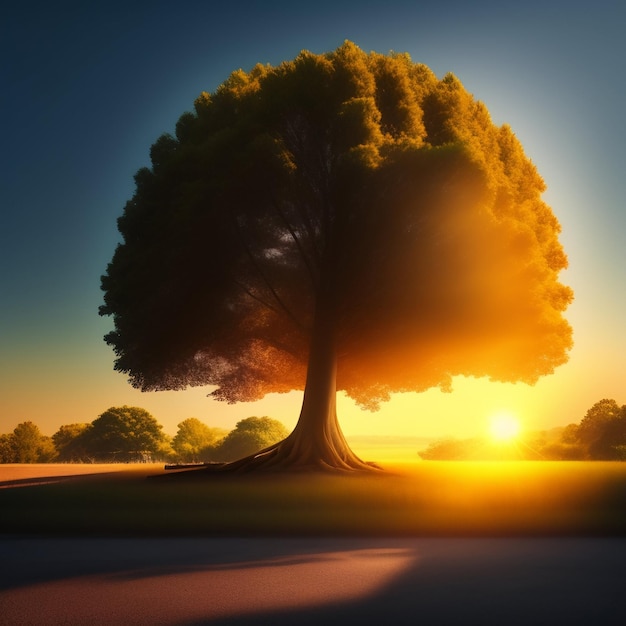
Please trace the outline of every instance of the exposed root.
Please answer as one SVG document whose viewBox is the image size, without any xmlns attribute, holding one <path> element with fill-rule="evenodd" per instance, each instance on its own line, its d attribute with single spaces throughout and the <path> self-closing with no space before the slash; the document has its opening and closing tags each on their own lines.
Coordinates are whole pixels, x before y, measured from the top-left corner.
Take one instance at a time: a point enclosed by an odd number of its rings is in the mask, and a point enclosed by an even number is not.
<svg viewBox="0 0 626 626">
<path fill-rule="evenodd" d="M 253 454 L 231 462 L 221 463 L 211 463 L 190 467 L 188 472 L 198 476 L 222 474 L 237 475 L 252 473 L 303 473 L 314 472 L 337 473 L 356 473 L 361 472 L 378 473 L 384 471 L 380 466 L 374 463 L 362 461 L 347 446 L 339 452 L 328 445 L 323 451 L 316 451 L 314 446 L 306 445 L 299 445 L 293 434 L 278 443 Z M 183 467 L 170 466 L 170 469 L 187 469 Z M 187 470 L 176 474 L 188 474 Z"/>
</svg>

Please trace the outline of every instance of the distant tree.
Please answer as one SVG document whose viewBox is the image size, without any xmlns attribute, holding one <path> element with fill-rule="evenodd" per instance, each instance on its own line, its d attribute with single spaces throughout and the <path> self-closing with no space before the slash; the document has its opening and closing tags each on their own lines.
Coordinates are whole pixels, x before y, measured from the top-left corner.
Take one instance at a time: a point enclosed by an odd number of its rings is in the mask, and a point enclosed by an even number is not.
<svg viewBox="0 0 626 626">
<path fill-rule="evenodd" d="M 50 436 L 43 436 L 40 449 L 38 462 L 43 463 L 49 463 L 57 461 L 57 454 L 56 449 L 52 440 Z"/>
<path fill-rule="evenodd" d="M 423 460 L 460 461 L 511 460 L 520 460 L 536 458 L 538 454 L 529 446 L 519 446 L 518 442 L 496 443 L 480 437 L 461 439 L 453 437 L 447 437 L 435 441 L 426 448 L 418 453 Z"/>
<path fill-rule="evenodd" d="M 162 431 L 162 427 L 152 415 L 144 409 L 137 407 L 122 406 L 110 408 L 93 421 L 81 436 L 87 452 L 93 460 L 126 462 L 130 461 L 148 461 L 155 457 L 160 458 L 170 451 L 168 438 Z"/>
<path fill-rule="evenodd" d="M 615 416 L 605 422 L 603 430 L 596 440 L 589 447 L 589 453 L 591 458 L 598 460 L 626 460 L 626 456 L 624 453 L 626 450 L 626 405 L 623 405 Z"/>
<path fill-rule="evenodd" d="M 216 428 L 211 428 L 196 418 L 191 417 L 178 424 L 178 430 L 172 441 L 172 447 L 178 458 L 183 461 L 189 462 L 206 461 L 210 455 L 213 447 L 226 436 L 227 430 Z"/>
<path fill-rule="evenodd" d="M 290 433 L 282 423 L 269 417 L 249 417 L 237 422 L 235 429 L 230 432 L 215 449 L 214 458 L 219 461 L 231 461 L 257 453 L 284 439 Z"/>
<path fill-rule="evenodd" d="M 561 441 L 566 444 L 575 444 L 579 441 L 578 437 L 578 433 L 579 425 L 574 423 L 570 423 L 564 428 L 561 434 Z"/>
<path fill-rule="evenodd" d="M 421 391 L 437 386 L 447 391 L 454 375 L 487 376 L 494 380 L 533 382 L 567 360 L 572 329 L 562 315 L 573 295 L 557 278 L 568 262 L 558 239 L 560 224 L 541 198 L 546 186 L 509 126 L 494 126 L 486 107 L 472 97 L 452 73 L 439 80 L 425 65 L 413 63 L 407 54 L 367 54 L 348 41 L 332 53 L 318 55 L 307 52 L 277 67 L 257 65 L 248 73 L 238 69 L 212 94 L 204 93 L 195 101 L 195 112 L 181 115 L 174 136 L 164 135 L 151 147 L 151 165 L 135 174 L 136 190 L 118 223 L 123 239 L 101 281 L 105 294 L 101 314 L 113 316 L 114 330 L 105 337 L 117 354 L 115 369 L 128 374 L 132 384 L 144 390 L 177 389 L 200 385 L 216 385 L 213 397 L 230 402 L 256 400 L 269 393 L 304 389 L 303 403 L 296 429 L 269 452 L 231 467 L 372 469 L 350 450 L 337 421 L 336 392 L 341 389 L 365 408 L 374 409 L 394 392 Z"/>
<path fill-rule="evenodd" d="M 564 427 L 552 429 L 551 433 L 552 435 L 542 442 L 532 442 L 532 447 L 537 453 L 538 458 L 545 460 L 583 460 L 587 455 L 587 451 L 585 446 L 578 441 L 578 424 L 572 423 Z"/>
<path fill-rule="evenodd" d="M 13 443 L 13 433 L 9 434 L 0 434 L 0 463 L 15 463 L 15 449 Z"/>
<path fill-rule="evenodd" d="M 85 462 L 90 458 L 85 444 L 84 434 L 90 426 L 89 423 L 73 423 L 75 424 L 62 425 L 57 432 L 53 434 L 52 439 L 58 454 L 58 460 L 62 462 Z"/>
<path fill-rule="evenodd" d="M 595 403 L 587 412 L 578 426 L 576 433 L 578 441 L 586 447 L 589 458 L 600 460 L 605 459 L 609 453 L 608 450 L 611 444 L 609 443 L 610 437 L 608 433 L 614 430 L 608 428 L 614 421 L 618 419 L 621 413 L 620 405 L 614 400 L 605 398 Z"/>
<path fill-rule="evenodd" d="M 551 442 L 542 447 L 539 451 L 541 459 L 546 460 L 555 461 L 559 460 L 564 461 L 576 461 L 585 459 L 587 455 L 585 447 L 580 444 L 563 442 Z"/>
<path fill-rule="evenodd" d="M 13 450 L 13 463 L 28 463 L 51 462 L 56 457 L 56 451 L 50 437 L 44 436 L 37 425 L 30 421 L 26 421 L 17 425 L 10 437 L 10 446 Z"/>
<path fill-rule="evenodd" d="M 452 437 L 448 437 L 439 439 L 433 442 L 425 449 L 419 452 L 419 456 L 425 460 L 444 460 L 449 461 L 462 460 L 466 460 L 470 458 L 475 447 L 475 440 L 463 440 Z"/>
</svg>

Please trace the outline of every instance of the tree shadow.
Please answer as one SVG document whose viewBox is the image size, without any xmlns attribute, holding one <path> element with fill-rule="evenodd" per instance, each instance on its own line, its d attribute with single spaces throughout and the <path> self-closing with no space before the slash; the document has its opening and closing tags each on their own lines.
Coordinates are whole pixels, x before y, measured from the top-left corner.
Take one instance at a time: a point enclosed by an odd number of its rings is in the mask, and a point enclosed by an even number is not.
<svg viewBox="0 0 626 626">
<path fill-rule="evenodd" d="M 5 538 L 0 541 L 5 564 L 0 573 L 0 588 L 10 590 L 42 583 L 96 576 L 125 585 L 150 580 L 163 585 L 174 600 L 178 592 L 176 578 L 202 573 L 202 589 L 207 589 L 219 573 L 236 574 L 235 580 L 245 580 L 246 572 L 257 571 L 255 581 L 269 586 L 254 590 L 254 596 L 287 592 L 271 586 L 273 568 L 287 567 L 296 574 L 315 563 L 331 575 L 336 563 L 344 568 L 342 575 L 348 583 L 371 574 L 378 557 L 397 558 L 403 562 L 364 595 L 336 594 L 299 605 L 293 599 L 267 608 L 246 605 L 245 588 L 230 590 L 236 602 L 240 591 L 241 604 L 225 616 L 181 609 L 176 618 L 160 622 L 170 624 L 210 624 L 220 626 L 235 626 L 253 624 L 283 625 L 334 624 L 499 624 L 621 624 L 626 548 L 626 538 L 357 538 L 284 538 L 135 539 Z M 290 589 L 329 583 L 304 577 L 290 581 Z M 374 557 L 367 568 L 360 567 L 359 554 Z M 346 569 L 336 557 L 348 556 L 353 563 Z"/>
<path fill-rule="evenodd" d="M 318 537 L 289 537 L 283 538 L 233 537 L 140 538 L 132 537 L 41 537 L 0 535 L 0 552 L 3 556 L 3 566 L 0 570 L 0 590 L 85 576 L 102 575 L 130 580 L 148 577 L 165 576 L 202 571 L 214 571 L 290 565 L 310 562 L 329 552 L 351 551 L 387 547 L 387 543 L 383 540 Z"/>
<path fill-rule="evenodd" d="M 460 624 L 523 626 L 545 624 L 587 625 L 593 623 L 623 625 L 624 559 L 626 555 L 626 539 L 576 538 L 439 539 L 410 539 L 404 543 L 412 547 L 415 557 L 410 568 L 404 570 L 387 585 L 365 598 L 322 606 L 192 622 L 197 625 L 209 623 L 214 626 L 272 625 L 276 626 L 299 625 L 392 624 L 396 625 L 421 623 L 430 626 Z"/>
</svg>

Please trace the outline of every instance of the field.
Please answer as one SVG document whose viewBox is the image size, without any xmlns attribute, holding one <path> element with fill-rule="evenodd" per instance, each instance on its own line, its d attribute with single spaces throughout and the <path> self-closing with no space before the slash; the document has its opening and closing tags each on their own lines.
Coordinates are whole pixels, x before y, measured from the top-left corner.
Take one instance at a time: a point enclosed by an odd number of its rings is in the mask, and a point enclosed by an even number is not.
<svg viewBox="0 0 626 626">
<path fill-rule="evenodd" d="M 373 476 L 309 474 L 238 477 L 207 475 L 201 470 L 191 470 L 184 478 L 155 465 L 103 465 L 0 466 L 0 532 L 43 535 L 140 536 L 464 536 L 618 536 L 626 534 L 626 463 L 574 462 L 525 462 L 420 462 L 388 465 L 384 474 Z"/>
</svg>

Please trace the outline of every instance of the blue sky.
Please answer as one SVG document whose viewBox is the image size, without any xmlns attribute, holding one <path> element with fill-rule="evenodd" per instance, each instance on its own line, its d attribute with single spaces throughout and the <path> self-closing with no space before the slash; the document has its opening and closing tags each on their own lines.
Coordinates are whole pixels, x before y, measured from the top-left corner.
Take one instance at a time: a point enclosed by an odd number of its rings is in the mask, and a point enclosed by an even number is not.
<svg viewBox="0 0 626 626">
<path fill-rule="evenodd" d="M 572 265 L 562 278 L 575 289 L 576 301 L 567 314 L 574 327 L 576 344 L 568 364 L 532 388 L 460 381 L 451 397 L 433 391 L 393 403 L 377 414 L 361 416 L 349 403 L 343 403 L 346 432 L 425 435 L 472 432 L 485 412 L 511 403 L 535 426 L 549 427 L 579 420 L 592 403 L 606 396 L 626 404 L 625 261 L 626 226 L 624 160 L 626 137 L 624 121 L 626 44 L 623 34 L 626 10 L 618 0 L 564 3 L 559 0 L 516 2 L 475 1 L 299 2 L 96 2 L 16 2 L 0 9 L 0 111 L 3 121 L 0 178 L 0 432 L 10 432 L 19 421 L 33 420 L 49 435 L 62 424 L 93 419 L 111 405 L 132 404 L 146 407 L 173 433 L 181 420 L 194 415 L 213 425 L 232 427 L 237 420 L 252 414 L 271 414 L 291 426 L 298 414 L 298 397 L 271 398 L 257 405 L 226 406 L 204 399 L 207 389 L 175 394 L 138 394 L 113 369 L 113 355 L 101 338 L 111 325 L 96 314 L 101 300 L 99 282 L 118 240 L 116 220 L 133 191 L 133 172 L 148 163 L 149 146 L 160 134 L 173 130 L 176 121 L 202 90 L 213 91 L 235 68 L 250 69 L 256 62 L 277 64 L 307 49 L 319 53 L 334 49 L 348 38 L 365 50 L 407 52 L 442 76 L 450 70 L 487 106 L 496 122 L 510 124 L 548 184 L 546 199 L 563 225 L 562 241 Z"/>
</svg>

